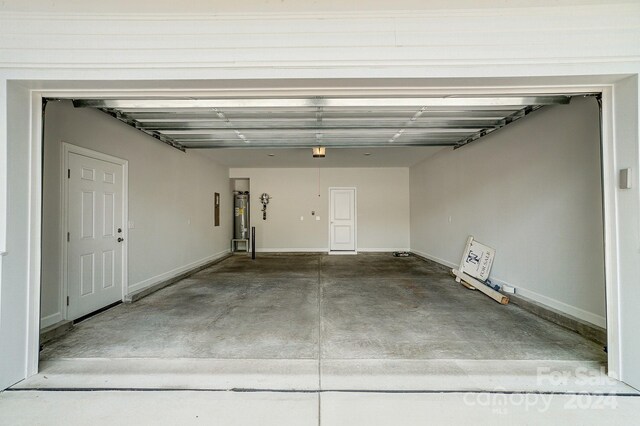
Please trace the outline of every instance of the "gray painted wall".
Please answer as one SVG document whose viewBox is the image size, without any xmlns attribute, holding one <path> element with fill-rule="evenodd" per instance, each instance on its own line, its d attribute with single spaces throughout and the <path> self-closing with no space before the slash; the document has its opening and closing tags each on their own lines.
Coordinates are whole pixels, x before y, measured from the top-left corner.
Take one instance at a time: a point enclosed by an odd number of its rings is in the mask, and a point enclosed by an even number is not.
<svg viewBox="0 0 640 426">
<path fill-rule="evenodd" d="M 256 249 L 272 251 L 281 250 L 315 251 L 328 249 L 328 187 L 357 187 L 357 247 L 359 251 L 368 250 L 381 251 L 405 249 L 409 248 L 409 168 L 395 168 L 232 168 L 230 172 L 231 178 L 250 178 L 252 226 L 256 226 Z M 261 205 L 257 199 L 264 191 L 273 197 L 267 208 L 267 221 L 262 220 Z M 311 214 L 312 210 L 316 212 L 317 220 Z"/>
<path fill-rule="evenodd" d="M 598 325 L 605 326 L 605 297 L 599 127 L 598 107 L 595 98 L 576 98 L 567 106 L 553 106 L 534 112 L 528 117 L 459 150 L 447 149 L 411 168 L 411 249 L 448 265 L 458 265 L 468 234 L 497 250 L 491 279 L 513 285 L 521 295 Z"/>
<path fill-rule="evenodd" d="M 129 220 L 134 222 L 134 229 L 129 229 L 129 291 L 136 291 L 178 274 L 183 270 L 207 261 L 228 251 L 232 231 L 231 192 L 228 169 L 199 154 L 180 152 L 98 111 L 89 109 L 76 109 L 68 102 L 52 102 L 47 106 L 45 126 L 43 224 L 43 262 L 41 316 L 44 326 L 62 319 L 60 310 L 63 296 L 61 292 L 61 259 L 59 250 L 62 233 L 60 223 L 62 142 L 80 146 L 121 158 L 129 161 Z M 215 191 L 221 193 L 221 227 L 213 227 L 213 199 Z"/>
</svg>

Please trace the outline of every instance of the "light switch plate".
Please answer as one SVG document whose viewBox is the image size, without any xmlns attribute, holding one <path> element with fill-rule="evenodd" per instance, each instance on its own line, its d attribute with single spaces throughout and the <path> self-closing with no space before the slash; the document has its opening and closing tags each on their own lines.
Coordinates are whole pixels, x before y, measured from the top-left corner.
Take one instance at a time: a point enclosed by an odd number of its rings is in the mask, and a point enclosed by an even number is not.
<svg viewBox="0 0 640 426">
<path fill-rule="evenodd" d="M 320 217 L 318 216 L 316 216 L 316 221 L 320 221 Z"/>
<path fill-rule="evenodd" d="M 625 169 L 621 169 L 620 171 L 619 180 L 619 188 L 622 189 L 631 189 L 632 187 L 632 180 L 631 171 L 630 167 Z"/>
<path fill-rule="evenodd" d="M 135 225 L 134 221 L 130 221 L 132 220 L 128 221 L 128 229 L 134 229 L 135 227 Z"/>
</svg>

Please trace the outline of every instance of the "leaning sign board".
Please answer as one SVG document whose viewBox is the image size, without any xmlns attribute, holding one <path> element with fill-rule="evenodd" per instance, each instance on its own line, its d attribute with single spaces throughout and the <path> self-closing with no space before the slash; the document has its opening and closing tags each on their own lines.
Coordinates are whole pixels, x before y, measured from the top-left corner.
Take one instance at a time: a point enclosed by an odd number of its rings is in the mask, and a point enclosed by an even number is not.
<svg viewBox="0 0 640 426">
<path fill-rule="evenodd" d="M 486 281 L 489 277 L 495 254 L 495 249 L 489 247 L 474 240 L 472 236 L 469 236 L 462 259 L 459 271 L 467 274 L 481 281 Z"/>
<path fill-rule="evenodd" d="M 508 304 L 510 298 L 489 287 L 484 282 L 488 279 L 495 254 L 495 250 L 474 240 L 472 236 L 468 237 L 459 270 L 453 269 L 451 273 L 456 277 L 456 281 L 461 283 L 471 290 L 478 290 L 502 304 Z"/>
</svg>

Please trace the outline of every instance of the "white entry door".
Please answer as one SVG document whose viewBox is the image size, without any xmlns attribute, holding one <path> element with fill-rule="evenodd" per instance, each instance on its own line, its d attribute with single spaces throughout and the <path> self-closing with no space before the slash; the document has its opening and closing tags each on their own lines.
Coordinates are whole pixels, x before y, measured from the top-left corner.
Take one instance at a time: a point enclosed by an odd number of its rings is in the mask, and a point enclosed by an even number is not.
<svg viewBox="0 0 640 426">
<path fill-rule="evenodd" d="M 356 192 L 355 188 L 330 188 L 330 251 L 356 251 Z"/>
<path fill-rule="evenodd" d="M 67 284 L 67 319 L 71 321 L 122 299 L 123 273 L 124 209 L 124 165 L 72 152 L 67 152 L 67 266 L 66 270 Z"/>
</svg>

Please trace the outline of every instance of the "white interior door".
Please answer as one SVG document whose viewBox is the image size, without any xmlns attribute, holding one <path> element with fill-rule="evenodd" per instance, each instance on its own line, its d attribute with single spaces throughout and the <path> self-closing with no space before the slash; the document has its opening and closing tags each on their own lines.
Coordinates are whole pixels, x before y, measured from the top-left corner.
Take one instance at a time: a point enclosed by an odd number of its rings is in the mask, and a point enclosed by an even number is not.
<svg viewBox="0 0 640 426">
<path fill-rule="evenodd" d="M 70 152 L 67 158 L 68 171 L 67 238 L 67 320 L 73 320 L 120 300 L 122 296 L 123 274 L 123 243 L 124 239 L 123 214 L 124 174 L 122 165 Z"/>
<path fill-rule="evenodd" d="M 330 251 L 356 251 L 356 217 L 355 188 L 330 188 Z"/>
</svg>

